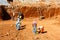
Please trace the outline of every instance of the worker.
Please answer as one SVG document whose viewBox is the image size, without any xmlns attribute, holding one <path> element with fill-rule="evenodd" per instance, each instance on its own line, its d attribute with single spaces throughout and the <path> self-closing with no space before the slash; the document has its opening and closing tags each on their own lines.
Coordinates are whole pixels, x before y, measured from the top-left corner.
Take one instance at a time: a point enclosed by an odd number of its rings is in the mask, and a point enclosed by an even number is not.
<svg viewBox="0 0 60 40">
<path fill-rule="evenodd" d="M 24 19 L 24 15 L 20 12 L 19 11 L 18 15 L 20 19 L 20 20 Z"/>
<path fill-rule="evenodd" d="M 37 24 L 36 20 L 34 20 L 32 25 L 33 27 L 33 31 L 36 35 L 37 29 Z"/>
<path fill-rule="evenodd" d="M 42 26 L 41 26 L 37 27 L 38 34 L 39 33 L 41 32 L 42 34 L 44 31 L 44 27 Z"/>
<path fill-rule="evenodd" d="M 20 30 L 21 26 L 20 28 L 21 23 L 20 22 L 20 18 L 18 17 L 16 24 L 16 30 Z"/>
</svg>

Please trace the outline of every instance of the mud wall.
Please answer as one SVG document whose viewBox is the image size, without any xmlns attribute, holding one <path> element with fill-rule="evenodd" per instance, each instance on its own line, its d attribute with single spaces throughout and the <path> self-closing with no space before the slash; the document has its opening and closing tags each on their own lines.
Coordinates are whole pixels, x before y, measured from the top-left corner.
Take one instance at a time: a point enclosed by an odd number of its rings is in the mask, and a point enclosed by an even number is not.
<svg viewBox="0 0 60 40">
<path fill-rule="evenodd" d="M 60 8 L 59 7 L 57 8 L 50 8 L 52 7 L 48 8 L 41 8 L 38 10 L 37 11 L 37 7 L 27 7 L 25 6 L 21 8 L 20 7 L 13 10 L 15 10 L 15 17 L 19 16 L 18 15 L 18 12 L 22 12 L 24 16 L 25 17 L 29 18 L 30 17 L 38 17 L 42 15 L 46 18 L 55 16 L 60 15 Z M 12 9 L 7 9 L 7 11 L 10 15 L 12 18 Z M 0 11 L 0 20 L 1 18 L 1 12 L 3 11 Z"/>
<path fill-rule="evenodd" d="M 37 7 L 21 7 L 23 8 L 19 8 L 19 9 L 15 11 L 18 11 L 19 13 L 19 11 L 23 13 L 24 15 L 24 17 L 38 17 L 42 15 L 46 18 L 56 16 L 60 14 L 60 8 L 59 7 L 57 8 L 50 8 L 52 7 L 48 8 L 43 8 L 37 9 Z"/>
</svg>

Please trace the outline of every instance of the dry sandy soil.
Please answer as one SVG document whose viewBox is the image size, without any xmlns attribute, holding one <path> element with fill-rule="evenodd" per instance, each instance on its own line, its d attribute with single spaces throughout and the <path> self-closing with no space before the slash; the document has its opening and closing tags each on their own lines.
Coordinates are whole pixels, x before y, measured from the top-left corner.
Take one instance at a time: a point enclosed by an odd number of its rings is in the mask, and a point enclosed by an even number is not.
<svg viewBox="0 0 60 40">
<path fill-rule="evenodd" d="M 16 30 L 15 22 L 17 21 L 8 20 L 6 21 L 0 21 L 0 40 L 60 40 L 60 15 L 56 16 L 58 17 L 54 17 L 46 19 L 40 20 L 37 18 L 25 18 L 25 19 L 21 21 L 21 25 L 26 25 L 24 26 L 25 28 L 21 30 Z M 37 25 L 38 23 L 37 27 L 38 26 L 43 25 L 45 29 L 45 31 L 48 31 L 45 33 L 34 34 L 32 30 L 33 30 L 32 23 L 33 19 L 36 19 L 37 21 Z"/>
</svg>

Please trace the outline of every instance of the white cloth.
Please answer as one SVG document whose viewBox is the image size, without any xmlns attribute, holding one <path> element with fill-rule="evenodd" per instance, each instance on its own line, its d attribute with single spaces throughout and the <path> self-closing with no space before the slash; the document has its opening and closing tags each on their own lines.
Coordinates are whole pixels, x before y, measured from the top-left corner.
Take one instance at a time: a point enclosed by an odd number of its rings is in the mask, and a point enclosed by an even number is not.
<svg viewBox="0 0 60 40">
<path fill-rule="evenodd" d="M 43 27 L 44 26 L 39 26 L 36 28 L 40 29 L 38 28 L 42 29 Z"/>
</svg>

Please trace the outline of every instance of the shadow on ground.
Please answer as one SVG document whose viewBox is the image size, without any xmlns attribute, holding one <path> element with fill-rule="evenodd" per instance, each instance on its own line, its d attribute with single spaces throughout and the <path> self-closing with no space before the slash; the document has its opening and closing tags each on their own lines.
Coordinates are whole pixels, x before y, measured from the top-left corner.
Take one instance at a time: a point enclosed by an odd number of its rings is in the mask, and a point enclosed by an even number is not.
<svg viewBox="0 0 60 40">
<path fill-rule="evenodd" d="M 21 30 L 25 29 L 26 27 L 26 25 L 22 25 L 20 29 Z"/>
</svg>

